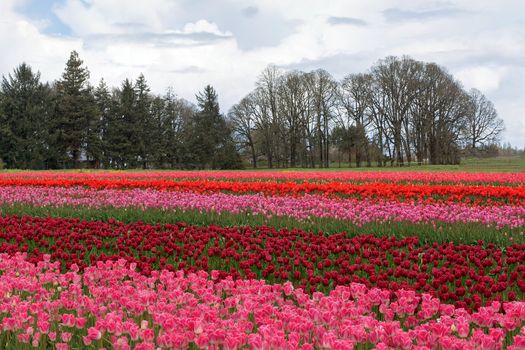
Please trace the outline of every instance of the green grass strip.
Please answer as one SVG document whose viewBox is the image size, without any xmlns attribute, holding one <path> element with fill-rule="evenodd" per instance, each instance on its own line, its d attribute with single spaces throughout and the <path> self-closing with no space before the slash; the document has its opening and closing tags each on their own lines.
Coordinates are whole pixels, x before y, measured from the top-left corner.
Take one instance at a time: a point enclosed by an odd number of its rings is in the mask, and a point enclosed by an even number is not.
<svg viewBox="0 0 525 350">
<path fill-rule="evenodd" d="M 0 215 L 17 215 L 21 216 L 77 218 L 85 220 L 96 220 L 105 221 L 113 219 L 127 223 L 141 221 L 146 223 L 157 224 L 183 222 L 200 226 L 215 225 L 228 227 L 239 226 L 256 226 L 265 225 L 277 228 L 300 228 L 308 231 L 329 233 L 347 232 L 350 237 L 361 234 L 372 234 L 380 236 L 395 236 L 400 238 L 417 235 L 422 243 L 452 243 L 475 244 L 480 240 L 503 247 L 516 243 L 525 243 L 524 228 L 504 228 L 499 230 L 494 227 L 476 223 L 457 223 L 451 224 L 440 222 L 433 224 L 400 222 L 370 223 L 359 226 L 350 222 L 328 218 L 315 218 L 311 220 L 303 221 L 288 217 L 274 217 L 268 218 L 261 215 L 254 215 L 247 213 L 237 214 L 210 212 L 202 212 L 195 210 L 180 211 L 172 210 L 128 208 L 108 208 L 98 209 L 83 207 L 36 207 L 24 204 L 0 205 Z"/>
</svg>

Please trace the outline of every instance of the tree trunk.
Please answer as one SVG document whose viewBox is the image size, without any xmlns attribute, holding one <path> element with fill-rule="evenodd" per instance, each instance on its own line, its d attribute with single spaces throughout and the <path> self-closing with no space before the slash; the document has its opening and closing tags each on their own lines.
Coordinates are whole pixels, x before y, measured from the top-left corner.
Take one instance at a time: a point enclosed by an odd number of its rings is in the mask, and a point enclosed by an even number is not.
<svg viewBox="0 0 525 350">
<path fill-rule="evenodd" d="M 254 169 L 258 168 L 257 167 L 257 159 L 255 151 L 255 148 L 253 142 L 250 142 L 250 145 L 252 157 L 252 164 Z"/>
</svg>

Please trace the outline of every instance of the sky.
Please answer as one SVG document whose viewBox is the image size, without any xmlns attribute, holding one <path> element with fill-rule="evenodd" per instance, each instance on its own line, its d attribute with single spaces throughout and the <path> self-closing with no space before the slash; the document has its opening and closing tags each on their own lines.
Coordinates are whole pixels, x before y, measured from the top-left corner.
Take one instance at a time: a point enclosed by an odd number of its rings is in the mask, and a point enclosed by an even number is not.
<svg viewBox="0 0 525 350">
<path fill-rule="evenodd" d="M 269 63 L 288 70 L 298 69 L 306 71 L 324 68 L 338 80 L 350 73 L 365 72 L 380 59 L 390 55 L 408 55 L 415 59 L 439 64 L 444 67 L 468 89 L 477 87 L 493 102 L 506 127 L 502 140 L 523 149 L 525 143 L 525 0 L 460 0 L 456 1 L 406 0 L 323 0 L 26 0 L 0 0 L 0 75 L 9 74 L 20 62 L 25 62 L 41 72 L 42 79 L 49 82 L 59 79 L 71 51 L 77 50 L 91 73 L 91 82 L 95 85 L 103 77 L 110 86 L 119 86 L 125 78 L 135 79 L 140 73 L 144 74 L 154 93 L 164 94 L 169 86 L 179 96 L 194 102 L 196 93 L 209 83 L 218 91 L 221 107 L 224 112 L 254 88 L 255 80 Z"/>
</svg>

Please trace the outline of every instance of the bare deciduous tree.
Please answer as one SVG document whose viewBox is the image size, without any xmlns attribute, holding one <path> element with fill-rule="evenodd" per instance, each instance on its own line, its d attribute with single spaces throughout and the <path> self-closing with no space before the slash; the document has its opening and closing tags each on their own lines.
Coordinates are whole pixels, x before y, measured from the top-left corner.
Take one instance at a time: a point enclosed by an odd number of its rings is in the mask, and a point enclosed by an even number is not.
<svg viewBox="0 0 525 350">
<path fill-rule="evenodd" d="M 253 95 L 248 95 L 242 99 L 239 103 L 233 106 L 228 114 L 228 116 L 232 124 L 233 130 L 236 136 L 240 138 L 240 142 L 246 147 L 248 147 L 251 155 L 252 163 L 253 168 L 257 168 L 257 156 L 255 148 L 254 132 L 255 126 L 254 114 L 253 112 L 255 107 L 254 104 Z"/>
<path fill-rule="evenodd" d="M 464 135 L 467 143 L 472 150 L 497 142 L 504 128 L 503 120 L 499 118 L 496 110 L 492 102 L 487 99 L 478 89 L 472 89 L 469 93 L 469 108 L 466 117 L 466 124 L 464 130 Z"/>
<path fill-rule="evenodd" d="M 273 66 L 267 67 L 259 77 L 255 90 L 233 107 L 230 113 L 240 139 L 250 151 L 254 165 L 257 151 L 267 159 L 269 167 L 280 166 L 292 166 L 329 167 L 331 152 L 337 155 L 339 163 L 344 152 L 350 165 L 355 158 L 355 166 L 361 166 L 364 159 L 369 167 L 375 158 L 379 166 L 385 166 L 388 159 L 392 165 L 403 165 L 414 161 L 418 163 L 447 164 L 459 162 L 462 143 L 465 139 L 473 149 L 496 141 L 503 128 L 503 123 L 498 117 L 493 105 L 477 89 L 467 93 L 460 84 L 442 67 L 436 64 L 417 61 L 409 57 L 388 57 L 377 62 L 367 73 L 349 74 L 338 83 L 326 70 L 318 70 L 306 73 L 298 71 L 285 72 Z"/>
<path fill-rule="evenodd" d="M 327 71 L 320 69 L 309 73 L 307 82 L 309 90 L 312 95 L 316 117 L 316 133 L 319 158 L 319 163 L 321 167 L 329 167 L 329 150 L 330 128 L 330 124 L 335 114 L 335 108 L 337 101 L 336 97 L 337 87 L 337 83 Z"/>
<path fill-rule="evenodd" d="M 355 128 L 353 144 L 355 144 L 356 166 L 360 168 L 362 157 L 364 152 L 368 165 L 372 165 L 369 152 L 369 142 L 366 134 L 366 130 L 371 121 L 370 114 L 371 100 L 370 96 L 372 87 L 372 79 L 370 74 L 360 74 L 352 74 L 348 75 L 342 80 L 338 91 L 339 103 L 342 109 L 346 120 L 341 124 L 346 130 L 350 130 L 351 125 Z"/>
</svg>

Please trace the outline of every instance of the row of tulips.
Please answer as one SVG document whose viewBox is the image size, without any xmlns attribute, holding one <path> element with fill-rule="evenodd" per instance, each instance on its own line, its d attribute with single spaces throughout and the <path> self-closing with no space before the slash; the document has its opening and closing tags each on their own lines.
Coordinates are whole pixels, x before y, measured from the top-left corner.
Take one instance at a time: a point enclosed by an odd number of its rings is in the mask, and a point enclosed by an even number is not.
<svg viewBox="0 0 525 350">
<path fill-rule="evenodd" d="M 125 179 L 117 178 L 113 179 L 95 178 L 8 178 L 0 178 L 0 187 L 7 186 L 73 187 L 81 186 L 98 189 L 145 188 L 161 190 L 188 191 L 203 193 L 226 192 L 239 194 L 250 193 L 260 193 L 268 195 L 293 195 L 314 194 L 352 196 L 356 196 L 361 199 L 366 198 L 384 198 L 394 201 L 406 199 L 432 200 L 437 198 L 451 202 L 457 201 L 478 202 L 493 201 L 518 204 L 523 205 L 525 198 L 525 187 L 463 185 L 465 184 L 443 185 L 388 183 L 380 182 L 365 183 L 331 182 L 322 183 L 304 182 L 300 183 L 292 182 L 248 182 L 209 180 L 183 180 L 179 181 L 159 179 Z"/>
<path fill-rule="evenodd" d="M 283 283 L 288 281 L 310 293 L 317 291 L 328 292 L 338 286 L 346 286 L 353 282 L 389 290 L 407 289 L 436 296 L 443 302 L 474 311 L 494 300 L 522 300 L 525 293 L 525 245 L 514 244 L 503 249 L 490 244 L 469 245 L 439 244 L 420 244 L 417 237 L 401 239 L 363 235 L 349 238 L 345 233 L 327 235 L 299 230 L 279 230 L 269 227 L 198 227 L 182 223 L 177 224 L 151 225 L 141 223 L 125 224 L 118 222 L 83 221 L 76 219 L 22 217 L 1 217 L 0 222 L 0 252 L 8 253 L 27 252 L 29 261 L 36 263 L 49 253 L 54 261 L 59 261 L 65 269 L 77 264 L 82 270 L 99 261 L 126 259 L 146 275 L 151 275 L 155 269 L 180 270 L 190 272 L 218 270 L 217 278 L 252 279 L 264 279 L 272 283 Z"/>
<path fill-rule="evenodd" d="M 0 345 L 4 348 L 21 348 L 26 344 L 37 348 L 76 349 L 100 349 L 111 348 L 123 350 L 184 349 L 194 347 L 213 349 L 347 349 L 356 348 L 437 349 L 525 349 L 525 302 L 492 303 L 471 314 L 463 309 L 442 303 L 428 294 L 418 295 L 412 291 L 399 290 L 391 292 L 354 283 L 336 288 L 327 295 L 320 293 L 309 295 L 287 283 L 270 285 L 258 280 L 214 280 L 216 272 L 185 275 L 181 270 L 176 273 L 165 270 L 157 271 L 148 277 L 136 272 L 133 264 L 128 264 L 123 260 L 97 264 L 87 268 L 80 274 L 74 264 L 69 271 L 61 273 L 57 263 L 50 262 L 48 255 L 36 264 L 29 263 L 19 254 L 11 257 L 0 253 L 0 330 Z"/>
<path fill-rule="evenodd" d="M 525 226 L 525 206 L 507 205 L 480 206 L 454 202 L 418 203 L 413 201 L 397 202 L 365 199 L 329 197 L 317 195 L 306 195 L 298 197 L 288 196 L 267 196 L 256 194 L 235 195 L 224 193 L 216 193 L 206 194 L 190 192 L 164 191 L 145 189 L 118 190 L 112 189 L 97 190 L 83 187 L 37 187 L 16 186 L 12 187 L 0 187 L 0 203 L 10 205 L 20 203 L 38 207 L 45 206 L 60 206 L 98 208 L 128 208 L 178 210 L 197 210 L 203 212 L 217 212 L 221 213 L 261 215 L 268 218 L 273 216 L 288 217 L 300 220 L 309 220 L 317 218 L 327 218 L 346 221 L 354 225 L 361 225 L 373 222 L 442 223 L 478 223 L 495 226 L 497 228 L 517 228 Z"/>
<path fill-rule="evenodd" d="M 308 171 L 270 171 L 266 172 L 244 171 L 159 171 L 125 172 L 111 171 L 113 172 L 26 172 L 4 173 L 0 174 L 0 179 L 17 178 L 42 179 L 69 179 L 73 178 L 88 179 L 183 179 L 223 179 L 235 181 L 271 180 L 280 181 L 335 181 L 354 182 L 358 181 L 407 182 L 432 183 L 466 183 L 493 184 L 510 184 L 521 185 L 525 184 L 525 173 L 491 173 L 441 172 L 393 171 L 389 172 L 337 171 L 330 172 Z"/>
</svg>

